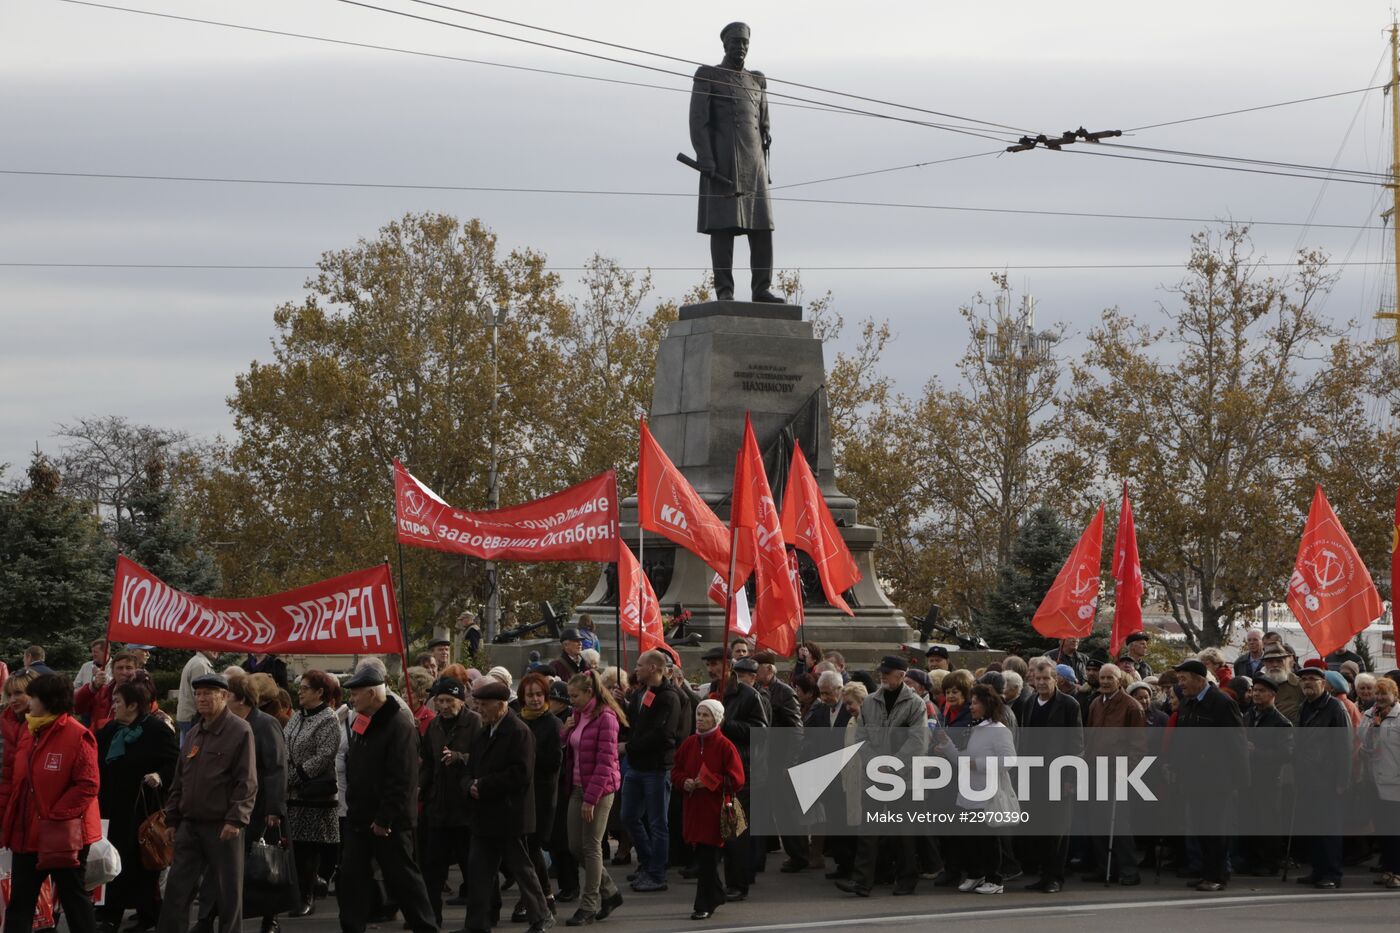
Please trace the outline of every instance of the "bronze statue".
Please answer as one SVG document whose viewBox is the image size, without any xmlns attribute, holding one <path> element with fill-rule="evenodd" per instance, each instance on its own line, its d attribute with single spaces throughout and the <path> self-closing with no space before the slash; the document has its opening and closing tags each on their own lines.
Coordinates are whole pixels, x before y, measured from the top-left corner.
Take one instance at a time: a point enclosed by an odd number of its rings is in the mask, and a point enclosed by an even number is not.
<svg viewBox="0 0 1400 933">
<path fill-rule="evenodd" d="M 752 301 L 782 303 L 785 299 L 772 292 L 773 252 L 772 241 L 773 219 L 769 190 L 768 151 L 771 140 L 765 77 L 760 72 L 744 69 L 750 34 L 750 26 L 737 21 L 724 27 L 720 34 L 726 57 L 719 66 L 702 66 L 696 71 L 690 103 L 690 134 L 696 157 L 692 165 L 700 171 L 698 218 L 698 232 L 709 235 L 717 299 L 734 299 L 733 253 L 735 235 L 746 235 L 749 242 L 752 273 Z"/>
</svg>

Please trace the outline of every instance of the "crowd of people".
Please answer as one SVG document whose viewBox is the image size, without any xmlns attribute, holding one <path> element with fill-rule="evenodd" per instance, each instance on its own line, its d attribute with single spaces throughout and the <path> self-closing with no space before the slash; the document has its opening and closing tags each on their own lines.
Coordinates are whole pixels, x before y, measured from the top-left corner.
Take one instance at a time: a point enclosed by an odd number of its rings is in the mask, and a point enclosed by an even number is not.
<svg viewBox="0 0 1400 933">
<path fill-rule="evenodd" d="M 247 910 L 275 933 L 283 916 L 305 917 L 333 890 L 344 933 L 401 915 L 405 929 L 488 931 L 508 916 L 531 932 L 602 922 L 625 905 L 610 866 L 630 866 L 626 887 L 640 897 L 694 880 L 693 920 L 706 920 L 725 904 L 744 900 L 772 860 L 780 873 L 823 872 L 839 892 L 868 898 L 883 884 L 910 896 L 922 882 L 993 896 L 1021 877 L 1027 891 L 1057 894 L 1073 873 L 1098 884 L 1138 885 L 1144 868 L 1173 871 L 1202 892 L 1223 890 L 1233 875 L 1276 876 L 1300 865 L 1298 880 L 1326 890 L 1342 885 L 1344 865 L 1375 860 L 1376 884 L 1400 891 L 1400 670 L 1377 677 L 1352 660 L 1303 663 L 1277 638 L 1249 632 L 1245 652 L 1231 662 L 1211 648 L 1157 673 L 1147 659 L 1148 634 L 1134 634 L 1116 660 L 1088 655 L 1068 638 L 1039 657 L 1009 656 L 974 670 L 958 669 L 945 646 L 883 658 L 874 671 L 848 670 L 842 655 L 804 642 L 790 671 L 742 637 L 703 653 L 704 673 L 692 682 L 669 651 L 646 651 L 626 670 L 603 666 L 586 630 L 566 629 L 557 659 L 532 661 L 526 671 L 466 669 L 440 638 L 393 684 L 382 660 L 366 657 L 343 679 L 316 669 L 300 674 L 292 700 L 286 663 L 266 654 L 220 669 L 218 652 L 196 652 L 183 669 L 174 718 L 161 711 L 143 645 L 114 652 L 101 641 L 74 681 L 47 668 L 37 645 L 0 685 L 0 843 L 13 853 L 5 933 L 28 933 L 45 876 L 73 933 L 115 933 L 129 911 L 133 933 L 236 933 Z M 1036 833 L 989 830 L 969 835 L 863 833 L 758 837 L 747 829 L 754 736 L 763 729 L 791 729 L 812 757 L 862 740 L 877 744 L 867 754 L 946 754 L 976 769 L 1041 750 L 1051 730 L 1071 731 L 1091 754 L 1104 730 L 1141 730 L 1141 749 L 1164 747 L 1161 737 L 1200 727 L 1238 730 L 1237 761 L 1176 762 L 1178 781 L 1200 783 L 1196 817 L 1219 831 L 1187 836 L 1134 835 L 1128 807 L 1038 803 Z M 295 877 L 292 905 L 248 900 L 244 861 L 259 843 L 289 849 Z M 84 888 L 84 866 L 104 820 L 123 867 L 96 909 Z M 1339 801 L 1335 833 L 1293 840 L 1277 825 L 1294 801 Z M 1260 730 L 1332 729 L 1336 744 L 1311 742 L 1283 775 Z M 822 796 L 827 811 L 860 826 L 859 775 L 848 770 Z M 147 867 L 151 815 L 162 816 L 170 867 Z M 1014 810 L 1007 779 L 991 800 L 949 796 L 959 810 Z M 1221 769 L 1251 776 L 1241 795 L 1208 793 Z M 1359 783 L 1370 812 L 1343 814 L 1340 800 Z"/>
</svg>

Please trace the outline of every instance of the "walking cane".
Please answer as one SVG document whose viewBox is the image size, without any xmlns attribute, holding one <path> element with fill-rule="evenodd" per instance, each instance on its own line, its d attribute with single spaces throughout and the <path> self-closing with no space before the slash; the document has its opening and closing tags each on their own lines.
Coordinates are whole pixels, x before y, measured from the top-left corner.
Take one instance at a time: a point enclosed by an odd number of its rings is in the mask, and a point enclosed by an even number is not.
<svg viewBox="0 0 1400 933">
<path fill-rule="evenodd" d="M 1297 804 L 1296 789 L 1290 810 L 1290 819 L 1287 839 L 1283 861 L 1282 876 L 1282 882 L 1287 884 L 1291 858 L 1291 846 L 1293 839 L 1295 825 Z"/>
<path fill-rule="evenodd" d="M 1110 821 L 1104 883 L 1105 888 L 1110 886 L 1111 868 L 1113 853 L 1113 846 L 1116 823 L 1116 806 L 1117 800 L 1115 795 L 1111 804 Z"/>
</svg>

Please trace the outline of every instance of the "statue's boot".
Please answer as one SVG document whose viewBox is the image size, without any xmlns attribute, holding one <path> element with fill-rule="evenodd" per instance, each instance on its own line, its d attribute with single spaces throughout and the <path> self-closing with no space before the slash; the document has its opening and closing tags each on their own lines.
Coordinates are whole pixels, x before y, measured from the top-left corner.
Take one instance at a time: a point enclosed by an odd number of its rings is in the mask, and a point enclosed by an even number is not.
<svg viewBox="0 0 1400 933">
<path fill-rule="evenodd" d="M 734 235 L 730 233 L 715 233 L 710 235 L 710 244 L 712 259 L 716 301 L 732 301 L 734 297 L 733 257 Z"/>
<path fill-rule="evenodd" d="M 772 230 L 755 230 L 748 233 L 750 249 L 752 273 L 752 301 L 763 303 L 786 303 L 786 299 L 771 291 L 773 264 Z"/>
</svg>

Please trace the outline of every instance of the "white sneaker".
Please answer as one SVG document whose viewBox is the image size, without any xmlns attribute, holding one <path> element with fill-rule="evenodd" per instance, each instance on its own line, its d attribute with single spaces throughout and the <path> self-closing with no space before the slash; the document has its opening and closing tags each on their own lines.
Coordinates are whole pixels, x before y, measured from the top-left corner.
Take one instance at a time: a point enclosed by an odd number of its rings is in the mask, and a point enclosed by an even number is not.
<svg viewBox="0 0 1400 933">
<path fill-rule="evenodd" d="M 1003 884 L 985 881 L 976 886 L 974 890 L 977 894 L 989 895 L 996 894 L 1002 894 L 1004 890 Z"/>
<path fill-rule="evenodd" d="M 965 893 L 970 892 L 977 888 L 979 885 L 983 884 L 984 879 L 980 877 L 974 878 L 969 877 L 958 885 L 958 890 Z"/>
</svg>

